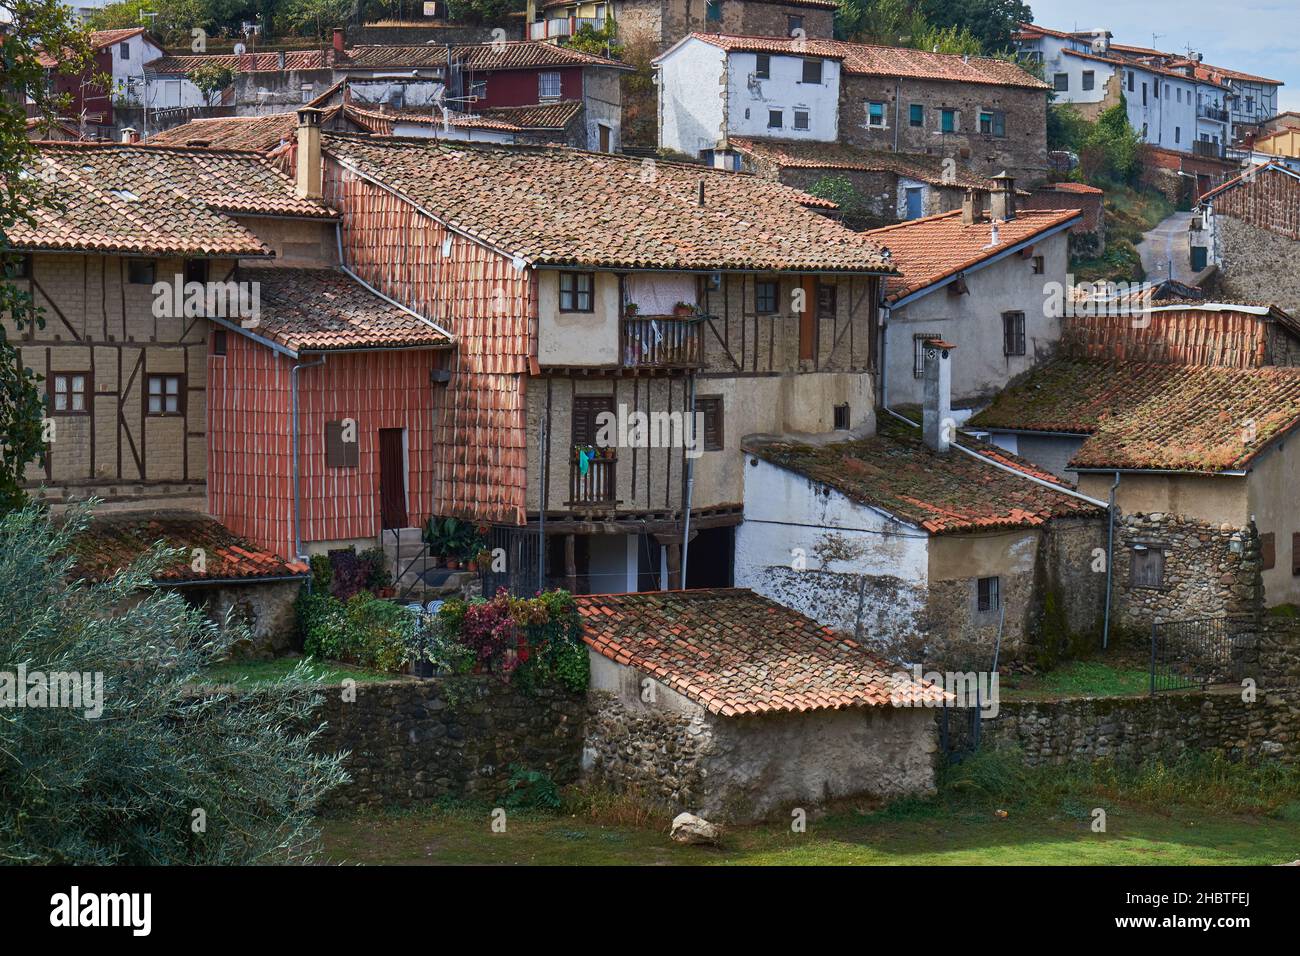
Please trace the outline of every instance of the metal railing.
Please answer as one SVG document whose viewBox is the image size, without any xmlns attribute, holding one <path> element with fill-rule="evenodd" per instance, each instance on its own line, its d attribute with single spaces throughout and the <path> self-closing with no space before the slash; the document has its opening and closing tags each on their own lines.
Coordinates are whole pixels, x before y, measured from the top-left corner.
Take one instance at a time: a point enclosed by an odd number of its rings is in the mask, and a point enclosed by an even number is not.
<svg viewBox="0 0 1300 956">
<path fill-rule="evenodd" d="M 1193 155 L 1220 159 L 1224 158 L 1225 152 L 1225 148 L 1223 144 L 1210 141 L 1196 140 L 1192 144 L 1192 151 Z"/>
<path fill-rule="evenodd" d="M 1228 122 L 1229 118 L 1228 110 L 1204 104 L 1198 104 L 1197 113 L 1198 117 L 1224 123 Z"/>
<path fill-rule="evenodd" d="M 425 577 L 430 569 L 429 562 L 430 555 L 428 544 L 421 538 L 420 551 L 403 566 L 401 560 L 402 542 L 399 528 L 384 528 L 383 534 L 392 533 L 394 540 L 393 587 L 398 590 L 395 599 L 399 603 L 409 603 L 413 591 L 419 586 L 421 601 L 424 594 Z M 399 584 L 418 564 L 419 570 L 415 580 L 400 589 Z"/>
<path fill-rule="evenodd" d="M 1237 637 L 1243 630 L 1243 622 L 1226 617 L 1152 623 L 1149 673 L 1151 694 L 1168 691 L 1207 687 L 1216 684 L 1230 683 L 1233 679 L 1234 647 Z"/>
<path fill-rule="evenodd" d="M 518 597 L 530 597 L 547 584 L 543 578 L 544 568 L 538 566 L 543 559 L 540 527 L 502 525 L 493 527 L 488 537 L 487 549 L 493 553 L 493 560 L 484 568 L 480 568 L 482 596 L 490 598 L 503 586 L 512 595 Z"/>
<path fill-rule="evenodd" d="M 703 364 L 703 316 L 636 316 L 623 319 L 623 366 L 629 368 L 692 368 Z"/>
</svg>

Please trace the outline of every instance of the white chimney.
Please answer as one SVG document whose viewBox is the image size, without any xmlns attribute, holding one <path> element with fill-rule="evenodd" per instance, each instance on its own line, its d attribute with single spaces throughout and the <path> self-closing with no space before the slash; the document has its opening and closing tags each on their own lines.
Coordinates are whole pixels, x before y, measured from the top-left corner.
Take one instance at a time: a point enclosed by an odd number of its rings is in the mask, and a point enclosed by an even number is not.
<svg viewBox="0 0 1300 956">
<path fill-rule="evenodd" d="M 298 124 L 297 129 L 296 168 L 295 186 L 297 195 L 302 198 L 320 199 L 322 194 L 321 122 L 323 114 L 321 110 L 309 107 L 305 107 L 297 111 Z"/>
<path fill-rule="evenodd" d="M 940 339 L 925 341 L 924 348 L 923 396 L 923 440 L 928 447 L 941 454 L 946 453 L 955 434 L 955 427 L 951 409 L 951 354 L 956 346 Z"/>
<path fill-rule="evenodd" d="M 140 142 L 140 136 L 137 130 L 131 127 L 124 127 L 121 132 L 121 142 L 124 144 L 134 144 Z"/>
</svg>

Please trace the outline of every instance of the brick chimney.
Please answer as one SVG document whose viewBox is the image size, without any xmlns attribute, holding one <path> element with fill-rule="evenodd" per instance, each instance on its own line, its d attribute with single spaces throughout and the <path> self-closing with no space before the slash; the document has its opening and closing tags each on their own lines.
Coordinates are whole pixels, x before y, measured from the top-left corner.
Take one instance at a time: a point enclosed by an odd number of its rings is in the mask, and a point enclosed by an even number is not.
<svg viewBox="0 0 1300 956">
<path fill-rule="evenodd" d="M 968 188 L 965 192 L 962 205 L 962 224 L 971 225 L 982 220 L 984 204 L 984 192 L 973 188 Z"/>
<path fill-rule="evenodd" d="M 1016 218 L 1014 178 L 1004 172 L 992 178 L 996 186 L 991 195 L 990 213 L 992 220 L 1010 221 Z"/>
<path fill-rule="evenodd" d="M 139 143 L 141 138 L 138 131 L 131 127 L 124 127 L 121 132 L 121 142 L 124 144 L 132 144 Z"/>
<path fill-rule="evenodd" d="M 343 55 L 345 48 L 345 28 L 337 27 L 333 29 L 332 42 L 333 50 L 336 55 Z"/>
<path fill-rule="evenodd" d="M 947 452 L 955 430 L 951 409 L 951 354 L 956 346 L 940 339 L 935 339 L 924 342 L 923 401 L 923 412 L 922 417 L 923 439 L 926 445 L 941 455 Z"/>
<path fill-rule="evenodd" d="M 320 199 L 322 195 L 321 129 L 322 111 L 311 107 L 305 107 L 297 111 L 296 192 L 299 197 L 311 199 Z"/>
</svg>

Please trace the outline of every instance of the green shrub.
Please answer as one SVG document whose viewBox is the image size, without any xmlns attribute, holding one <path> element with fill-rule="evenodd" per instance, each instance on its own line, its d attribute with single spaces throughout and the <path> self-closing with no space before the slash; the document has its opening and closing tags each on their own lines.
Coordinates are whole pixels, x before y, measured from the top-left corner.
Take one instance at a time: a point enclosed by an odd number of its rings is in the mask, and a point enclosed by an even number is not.
<svg viewBox="0 0 1300 956">
<path fill-rule="evenodd" d="M 405 608 L 362 591 L 357 593 L 346 602 L 344 617 L 344 629 L 351 656 L 343 660 L 385 671 L 399 671 L 407 659 L 407 648 L 415 623 L 413 615 Z"/>
<path fill-rule="evenodd" d="M 508 809 L 557 811 L 562 807 L 562 801 L 558 788 L 552 778 L 544 772 L 529 770 L 516 766 L 511 766 L 512 774 L 507 786 L 503 802 Z"/>
<path fill-rule="evenodd" d="M 333 578 L 333 569 L 328 555 L 324 554 L 311 555 L 309 560 L 311 572 L 313 590 L 326 594 L 330 589 Z"/>
<path fill-rule="evenodd" d="M 373 592 L 388 587 L 392 584 L 392 576 L 387 566 L 387 555 L 382 547 L 374 547 L 362 551 L 358 557 L 366 572 L 364 587 Z"/>
</svg>

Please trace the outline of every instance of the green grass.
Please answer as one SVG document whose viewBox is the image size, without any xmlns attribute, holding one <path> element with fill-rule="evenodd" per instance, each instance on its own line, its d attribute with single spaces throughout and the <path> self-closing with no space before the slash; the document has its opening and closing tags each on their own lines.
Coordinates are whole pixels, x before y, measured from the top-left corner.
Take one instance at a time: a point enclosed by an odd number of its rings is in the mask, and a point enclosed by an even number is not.
<svg viewBox="0 0 1300 956">
<path fill-rule="evenodd" d="M 1002 699 L 1009 701 L 1057 699 L 1065 697 L 1119 696 L 1148 693 L 1150 685 L 1149 672 L 1143 668 L 1123 667 L 1097 661 L 1072 661 L 1046 672 L 1035 674 L 1013 674 L 1000 678 L 999 687 Z"/>
<path fill-rule="evenodd" d="M 1102 256 L 1090 259 L 1072 261 L 1070 267 L 1076 282 L 1111 281 L 1141 281 L 1145 276 L 1136 247 L 1142 240 L 1144 234 L 1176 211 L 1174 205 L 1162 194 L 1153 190 L 1136 190 L 1129 186 L 1110 183 L 1096 183 L 1106 191 L 1103 202 L 1106 234 L 1106 250 Z"/>
<path fill-rule="evenodd" d="M 360 683 L 399 679 L 398 675 L 369 670 L 332 662 L 317 662 L 311 659 L 293 658 L 278 658 L 273 660 L 242 660 L 223 662 L 208 669 L 205 676 L 211 684 L 259 684 L 276 682 L 290 676 L 299 663 L 303 663 L 303 679 L 309 683 L 334 684 L 349 678 Z"/>
<path fill-rule="evenodd" d="M 1125 768 L 1108 763 L 1026 770 L 1013 753 L 986 752 L 944 772 L 935 798 L 902 800 L 882 808 L 839 806 L 826 816 L 809 820 L 803 834 L 779 823 L 725 829 L 720 847 L 682 847 L 667 838 L 668 813 L 646 813 L 614 800 L 573 796 L 562 814 L 508 812 L 503 834 L 492 831 L 492 804 L 435 806 L 407 812 L 379 813 L 324 821 L 324 846 L 331 862 L 370 864 L 699 865 L 1214 865 L 1268 865 L 1300 857 L 1300 770 L 1270 765 L 1253 768 L 1198 754 L 1172 763 Z M 1094 810 L 1105 810 L 1105 832 L 1093 832 Z"/>
</svg>

